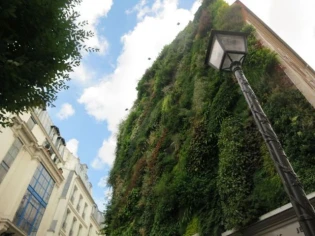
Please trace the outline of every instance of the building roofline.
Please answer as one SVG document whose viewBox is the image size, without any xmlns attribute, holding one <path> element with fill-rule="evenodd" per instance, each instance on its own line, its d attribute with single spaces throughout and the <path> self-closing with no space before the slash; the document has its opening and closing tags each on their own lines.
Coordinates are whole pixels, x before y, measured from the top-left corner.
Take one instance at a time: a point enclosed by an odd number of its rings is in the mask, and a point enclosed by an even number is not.
<svg viewBox="0 0 315 236">
<path fill-rule="evenodd" d="M 260 23 L 274 36 L 297 57 L 302 63 L 306 65 L 313 74 L 315 74 L 315 70 L 298 54 L 277 34 L 263 21 L 252 11 L 243 3 L 239 0 L 237 0 L 231 5 L 237 4 L 239 5 L 254 17 Z M 246 21 L 246 18 L 243 14 L 243 16 L 245 19 Z"/>
<path fill-rule="evenodd" d="M 92 220 L 93 222 L 94 220 L 95 225 L 96 225 L 100 228 L 102 228 L 102 222 L 98 222 L 96 218 L 95 219 L 93 212 L 90 217 Z M 102 214 L 102 212 L 97 209 L 98 213 Z M 105 222 L 105 219 L 104 220 Z"/>
<path fill-rule="evenodd" d="M 84 190 L 84 191 L 88 196 L 88 197 L 92 203 L 92 204 L 96 205 L 96 204 L 91 194 L 88 190 L 84 183 L 78 174 L 74 171 L 76 175 L 75 179 L 78 179 L 78 181 Z"/>
</svg>

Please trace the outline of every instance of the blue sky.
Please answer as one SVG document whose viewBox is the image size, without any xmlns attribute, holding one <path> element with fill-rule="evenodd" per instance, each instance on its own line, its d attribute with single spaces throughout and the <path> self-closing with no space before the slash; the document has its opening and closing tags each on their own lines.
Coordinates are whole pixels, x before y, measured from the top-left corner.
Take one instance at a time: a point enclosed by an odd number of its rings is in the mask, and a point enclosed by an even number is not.
<svg viewBox="0 0 315 236">
<path fill-rule="evenodd" d="M 80 67 L 76 68 L 71 75 L 72 80 L 68 84 L 71 88 L 60 92 L 54 108 L 50 108 L 49 112 L 54 122 L 60 129 L 62 135 L 67 142 L 67 147 L 85 163 L 89 166 L 89 178 L 93 186 L 93 196 L 102 210 L 105 196 L 109 191 L 106 187 L 106 178 L 114 160 L 115 140 L 118 125 L 128 114 L 127 108 L 131 108 L 136 96 L 135 86 L 145 70 L 150 66 L 165 44 L 169 44 L 193 17 L 194 13 L 200 4 L 197 0 L 178 0 L 156 1 L 120 0 L 112 2 L 112 0 L 83 0 L 82 6 L 77 9 L 82 13 L 81 20 L 87 20 L 91 23 L 87 29 L 95 31 L 94 39 L 88 41 L 87 44 L 101 49 L 100 53 L 84 54 Z M 153 58 L 150 62 L 147 57 Z M 182 23 L 177 26 L 177 22 Z"/>
<path fill-rule="evenodd" d="M 164 45 L 169 44 L 193 17 L 200 4 L 199 0 L 83 0 L 78 10 L 81 14 L 80 20 L 88 20 L 90 25 L 86 28 L 95 32 L 95 36 L 86 43 L 90 46 L 100 48 L 100 53 L 84 54 L 81 64 L 71 75 L 72 80 L 68 83 L 70 89 L 60 92 L 54 108 L 48 109 L 54 122 L 60 129 L 62 135 L 67 142 L 68 148 L 80 158 L 82 163 L 86 163 L 89 167 L 89 178 L 93 186 L 93 196 L 100 208 L 104 209 L 103 204 L 110 191 L 106 186 L 106 178 L 114 160 L 114 153 L 116 142 L 115 136 L 118 125 L 128 114 L 127 108 L 131 108 L 136 96 L 135 88 L 146 68 L 150 67 Z M 315 21 L 311 9 L 315 9 L 315 5 L 312 0 L 305 0 L 302 5 L 294 1 L 280 0 L 274 1 L 244 0 L 243 2 L 268 24 L 314 68 L 315 64 L 315 58 L 313 54 L 315 50 Z M 234 0 L 228 0 L 229 4 Z M 293 14 L 300 17 L 292 17 Z"/>
</svg>

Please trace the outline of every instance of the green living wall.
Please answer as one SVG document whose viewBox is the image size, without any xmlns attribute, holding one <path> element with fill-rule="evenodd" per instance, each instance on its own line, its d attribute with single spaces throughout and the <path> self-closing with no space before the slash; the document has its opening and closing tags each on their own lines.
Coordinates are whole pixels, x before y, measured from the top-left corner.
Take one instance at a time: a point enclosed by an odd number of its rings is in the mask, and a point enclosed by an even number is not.
<svg viewBox="0 0 315 236">
<path fill-rule="evenodd" d="M 249 51 L 244 68 L 245 73 L 265 110 L 307 192 L 315 191 L 315 119 L 314 110 L 286 76 L 274 53 L 264 47 L 254 36 L 254 30 L 243 22 L 239 6 L 229 6 L 222 0 L 204 0 L 194 19 L 177 37 L 171 44 L 165 47 L 151 68 L 147 70 L 137 86 L 138 97 L 128 117 L 120 126 L 117 142 L 116 159 L 109 178 L 109 184 L 113 189 L 113 198 L 107 207 L 104 233 L 111 236 L 136 235 L 150 235 L 155 236 L 181 235 L 190 236 L 196 233 L 203 235 L 220 235 L 223 231 L 233 228 L 243 227 L 255 221 L 261 215 L 288 202 L 265 145 L 254 123 L 249 110 L 233 75 L 228 73 L 220 73 L 204 65 L 205 56 L 209 35 L 211 29 L 245 31 L 251 33 L 248 39 Z"/>
</svg>

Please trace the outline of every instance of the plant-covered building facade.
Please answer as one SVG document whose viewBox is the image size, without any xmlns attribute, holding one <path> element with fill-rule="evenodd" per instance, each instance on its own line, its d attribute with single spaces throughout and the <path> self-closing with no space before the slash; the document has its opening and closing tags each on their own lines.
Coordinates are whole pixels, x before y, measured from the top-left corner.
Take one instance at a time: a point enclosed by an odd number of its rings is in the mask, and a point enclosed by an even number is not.
<svg viewBox="0 0 315 236">
<path fill-rule="evenodd" d="M 109 183 L 113 189 L 113 197 L 107 208 L 105 216 L 105 235 L 182 235 L 189 236 L 198 233 L 202 235 L 219 235 L 229 229 L 243 227 L 257 221 L 258 217 L 288 202 L 287 198 L 269 155 L 268 151 L 255 125 L 243 96 L 232 74 L 218 72 L 204 65 L 205 56 L 210 30 L 214 29 L 249 32 L 248 45 L 249 52 L 245 60 L 244 71 L 282 143 L 287 154 L 307 193 L 315 191 L 315 147 L 315 120 L 314 109 L 290 79 L 275 52 L 265 47 L 257 35 L 254 27 L 246 23 L 242 6 L 238 4 L 229 5 L 222 0 L 204 0 L 194 19 L 176 38 L 172 43 L 164 48 L 155 62 L 145 73 L 138 85 L 138 97 L 127 119 L 121 123 L 117 140 L 116 159 L 109 178 Z"/>
</svg>

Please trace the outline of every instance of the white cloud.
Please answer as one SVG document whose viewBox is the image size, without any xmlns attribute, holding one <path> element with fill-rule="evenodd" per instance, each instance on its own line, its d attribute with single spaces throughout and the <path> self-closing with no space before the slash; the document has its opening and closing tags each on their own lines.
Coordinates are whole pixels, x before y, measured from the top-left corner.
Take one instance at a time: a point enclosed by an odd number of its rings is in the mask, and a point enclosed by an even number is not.
<svg viewBox="0 0 315 236">
<path fill-rule="evenodd" d="M 196 1 L 192 10 L 187 10 L 178 8 L 178 0 L 164 0 L 163 2 L 156 0 L 150 9 L 148 9 L 145 1 L 140 2 L 136 9 L 141 16 L 141 18 L 133 30 L 122 36 L 123 50 L 117 61 L 117 67 L 113 73 L 104 77 L 98 85 L 86 88 L 78 101 L 85 106 L 86 111 L 100 121 L 106 120 L 108 124 L 108 130 L 112 133 L 111 137 L 103 142 L 103 146 L 100 148 L 97 159 L 93 161 L 92 166 L 101 168 L 100 161 L 107 165 L 111 166 L 115 158 L 114 153 L 116 144 L 114 136 L 118 130 L 118 125 L 126 115 L 125 108 L 131 108 L 135 99 L 137 94 L 136 89 L 137 83 L 144 73 L 146 68 L 152 65 L 159 53 L 166 44 L 169 44 L 193 17 L 198 5 L 200 5 L 200 0 Z M 182 23 L 177 26 L 177 22 Z M 148 56 L 152 59 L 148 61 Z"/>
<path fill-rule="evenodd" d="M 191 12 L 194 13 L 197 11 L 200 6 L 202 2 L 202 0 L 197 1 L 199 0 L 196 1 L 194 2 L 191 9 Z"/>
<path fill-rule="evenodd" d="M 68 140 L 68 142 L 66 144 L 67 147 L 70 152 L 72 152 L 73 155 L 77 157 L 78 157 L 78 154 L 77 154 L 79 142 L 78 140 L 73 138 L 73 139 Z"/>
<path fill-rule="evenodd" d="M 109 130 L 113 132 L 117 131 L 117 126 L 126 114 L 125 109 L 131 107 L 136 97 L 136 90 L 137 82 L 141 77 L 146 69 L 150 66 L 161 50 L 163 46 L 171 42 L 175 37 L 193 17 L 193 12 L 186 10 L 177 8 L 177 1 L 164 1 L 158 10 L 155 3 L 154 8 L 157 13 L 155 16 L 147 16 L 137 24 L 133 31 L 126 34 L 121 38 L 123 45 L 123 50 L 121 55 L 119 56 L 116 69 L 113 74 L 105 77 L 97 86 L 93 86 L 85 89 L 79 100 L 79 102 L 85 105 L 87 112 L 98 120 L 107 120 L 109 124 Z M 181 22 L 181 25 L 177 25 L 177 22 Z M 151 57 L 151 62 L 147 59 Z"/>
<path fill-rule="evenodd" d="M 102 161 L 103 160 L 98 159 L 100 158 L 96 158 L 92 161 L 91 166 L 95 169 L 99 169 L 97 170 L 103 169 L 105 165 Z"/>
<path fill-rule="evenodd" d="M 101 169 L 104 167 L 104 163 L 105 164 L 111 167 L 113 164 L 115 157 L 116 139 L 114 135 L 110 135 L 109 139 L 103 141 L 102 147 L 100 148 L 98 152 L 98 156 L 92 161 L 92 167 L 96 169 Z"/>
<path fill-rule="evenodd" d="M 315 9 L 315 2 L 312 0 L 305 0 L 300 2 L 281 0 L 271 1 L 267 22 L 271 27 L 284 40 L 306 61 L 315 69 L 315 57 L 314 53 L 315 49 L 315 43 L 313 35 L 313 30 L 315 27 L 315 19 L 313 9 Z"/>
<path fill-rule="evenodd" d="M 149 12 L 150 10 L 150 8 L 146 6 L 147 2 L 146 0 L 140 0 L 138 4 L 137 4 L 131 9 L 126 10 L 126 14 L 130 14 L 135 12 L 139 12 L 138 13 L 137 15 L 138 19 L 142 17 L 140 13 L 139 14 L 140 10 L 142 12 Z"/>
<path fill-rule="evenodd" d="M 105 197 L 105 202 L 109 202 L 112 198 L 112 194 L 113 194 L 112 188 L 107 188 L 104 193 Z"/>
<path fill-rule="evenodd" d="M 100 197 L 95 197 L 94 195 L 95 203 L 97 204 L 98 208 L 101 212 L 105 212 L 104 211 L 106 207 L 107 203 L 109 203 L 112 198 L 112 192 L 113 194 L 112 188 L 106 188 L 106 190 L 104 192 L 104 196 Z"/>
<path fill-rule="evenodd" d="M 112 166 L 115 158 L 116 139 L 116 138 L 113 134 L 109 139 L 103 141 L 102 147 L 99 149 L 98 156 L 103 162 L 109 166 Z"/>
<path fill-rule="evenodd" d="M 107 186 L 108 176 L 106 175 L 107 176 L 103 176 L 99 181 L 97 185 L 98 186 L 101 188 L 105 188 Z"/>
<path fill-rule="evenodd" d="M 105 201 L 104 197 L 102 197 L 98 198 L 94 197 L 94 200 L 97 206 L 99 211 L 104 212 L 105 208 Z"/>
<path fill-rule="evenodd" d="M 105 37 L 100 35 L 97 29 L 97 26 L 101 17 L 106 17 L 111 8 L 113 4 L 113 0 L 83 0 L 80 5 L 79 5 L 74 9 L 80 13 L 80 14 L 77 22 L 88 21 L 88 25 L 84 26 L 84 30 L 91 31 L 94 33 L 94 36 L 85 41 L 85 44 L 89 47 L 97 48 L 100 50 L 100 54 L 102 55 L 106 54 L 109 44 Z M 88 70 L 87 66 L 81 60 L 80 66 L 73 68 L 73 72 L 70 73 L 70 78 L 86 86 L 87 82 L 91 80 L 94 75 L 93 70 Z M 82 50 L 83 57 L 89 54 L 83 50 Z"/>
<path fill-rule="evenodd" d="M 101 37 L 98 33 L 96 28 L 99 20 L 102 17 L 106 17 L 111 8 L 113 4 L 113 0 L 83 0 L 81 4 L 75 8 L 80 14 L 80 18 L 79 16 L 78 21 L 85 21 L 87 20 L 89 24 L 85 27 L 86 30 L 90 30 L 94 32 L 94 36 L 86 41 L 86 45 L 90 47 L 99 48 L 101 54 L 105 54 L 107 50 L 108 46 L 108 43 L 105 37 Z"/>
<path fill-rule="evenodd" d="M 92 80 L 95 75 L 95 71 L 94 73 L 92 69 L 91 71 L 82 61 L 81 63 L 78 67 L 74 67 L 73 70 L 74 71 L 70 73 L 70 78 L 80 83 L 81 84 L 85 85 Z"/>
<path fill-rule="evenodd" d="M 113 0 L 83 0 L 78 9 L 80 13 L 80 19 L 87 20 L 89 21 L 89 24 L 95 25 L 100 17 L 107 16 L 107 15 L 113 4 Z"/>
<path fill-rule="evenodd" d="M 62 104 L 60 111 L 57 113 L 57 117 L 61 120 L 62 120 L 66 119 L 75 114 L 75 111 L 71 104 L 67 103 L 63 103 L 65 104 Z"/>
</svg>

